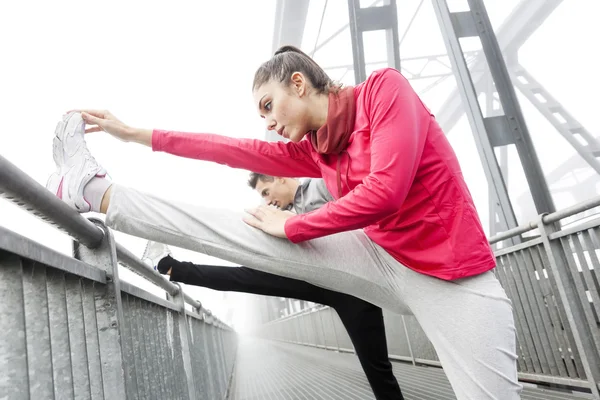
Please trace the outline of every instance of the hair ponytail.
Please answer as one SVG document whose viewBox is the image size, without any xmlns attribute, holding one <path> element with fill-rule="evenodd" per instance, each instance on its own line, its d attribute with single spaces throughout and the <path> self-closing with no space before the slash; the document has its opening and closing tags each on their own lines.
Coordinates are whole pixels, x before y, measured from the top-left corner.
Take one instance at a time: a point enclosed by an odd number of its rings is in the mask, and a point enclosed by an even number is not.
<svg viewBox="0 0 600 400">
<path fill-rule="evenodd" d="M 310 82 L 317 93 L 329 93 L 330 91 L 339 89 L 340 85 L 333 82 L 321 67 L 309 56 L 297 47 L 289 45 L 285 45 L 276 50 L 272 58 L 261 65 L 258 69 L 255 74 L 253 85 L 253 91 L 273 79 L 282 83 L 290 80 L 293 72 L 301 72 Z"/>
</svg>

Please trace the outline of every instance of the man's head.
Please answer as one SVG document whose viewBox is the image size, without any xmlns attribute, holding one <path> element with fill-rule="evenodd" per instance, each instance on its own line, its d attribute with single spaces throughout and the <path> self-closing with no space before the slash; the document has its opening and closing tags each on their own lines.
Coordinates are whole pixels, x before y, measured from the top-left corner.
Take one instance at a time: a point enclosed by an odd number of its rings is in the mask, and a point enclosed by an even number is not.
<svg viewBox="0 0 600 400">
<path fill-rule="evenodd" d="M 274 205 L 281 209 L 286 209 L 293 203 L 296 192 L 299 185 L 299 181 L 292 178 L 277 177 L 251 172 L 248 182 L 249 186 L 258 192 L 268 205 Z"/>
</svg>

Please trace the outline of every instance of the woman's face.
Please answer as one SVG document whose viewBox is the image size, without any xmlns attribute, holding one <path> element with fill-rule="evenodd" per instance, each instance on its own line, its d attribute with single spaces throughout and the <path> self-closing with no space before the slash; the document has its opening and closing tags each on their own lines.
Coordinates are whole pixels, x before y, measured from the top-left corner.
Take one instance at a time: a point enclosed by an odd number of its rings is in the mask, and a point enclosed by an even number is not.
<svg viewBox="0 0 600 400">
<path fill-rule="evenodd" d="M 299 142 L 311 129 L 310 125 L 311 117 L 309 114 L 308 100 L 306 82 L 301 74 L 296 73 L 292 75 L 290 85 L 272 80 L 255 89 L 253 94 L 255 102 L 258 107 L 259 115 L 265 119 L 267 129 L 275 131 L 281 136 L 294 142 Z"/>
</svg>

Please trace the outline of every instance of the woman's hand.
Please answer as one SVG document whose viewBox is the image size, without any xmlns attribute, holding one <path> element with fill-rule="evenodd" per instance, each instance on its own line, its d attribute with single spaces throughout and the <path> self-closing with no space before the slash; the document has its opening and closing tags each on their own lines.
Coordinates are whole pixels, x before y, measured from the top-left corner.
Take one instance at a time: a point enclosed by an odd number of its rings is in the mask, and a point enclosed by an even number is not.
<svg viewBox="0 0 600 400">
<path fill-rule="evenodd" d="M 108 111 L 106 110 L 96 110 L 85 109 L 81 110 L 75 110 L 81 113 L 83 119 L 88 126 L 84 132 L 89 133 L 103 131 L 115 137 L 120 140 L 127 142 L 135 142 L 149 146 L 151 146 L 152 136 L 152 131 L 148 130 L 133 128 L 125 124 Z"/>
<path fill-rule="evenodd" d="M 270 235 L 281 238 L 287 238 L 285 231 L 285 223 L 288 218 L 297 215 L 288 211 L 283 211 L 271 206 L 259 206 L 257 208 L 246 210 L 250 216 L 244 218 L 244 221 L 249 225 L 259 229 Z"/>
</svg>

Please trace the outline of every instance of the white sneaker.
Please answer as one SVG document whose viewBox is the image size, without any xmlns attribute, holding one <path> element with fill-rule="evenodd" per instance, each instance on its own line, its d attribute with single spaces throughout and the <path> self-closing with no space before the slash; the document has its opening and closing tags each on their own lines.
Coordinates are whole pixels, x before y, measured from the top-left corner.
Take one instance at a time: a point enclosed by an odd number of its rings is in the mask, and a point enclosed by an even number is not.
<svg viewBox="0 0 600 400">
<path fill-rule="evenodd" d="M 142 258 L 143 261 L 149 261 L 154 269 L 157 270 L 157 266 L 160 260 L 167 256 L 173 256 L 168 246 L 164 244 L 153 241 L 148 241 L 144 252 Z"/>
<path fill-rule="evenodd" d="M 91 155 L 85 143 L 85 124 L 80 113 L 73 112 L 65 115 L 57 125 L 53 142 L 53 155 L 57 170 L 49 178 L 46 187 L 73 208 L 82 213 L 89 212 L 91 208 L 90 204 L 84 197 L 83 193 L 85 185 L 94 177 L 104 177 L 106 172 Z"/>
</svg>

